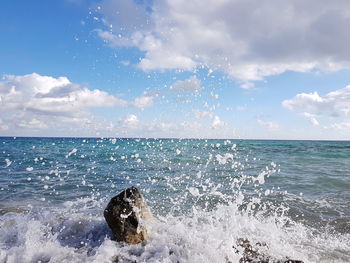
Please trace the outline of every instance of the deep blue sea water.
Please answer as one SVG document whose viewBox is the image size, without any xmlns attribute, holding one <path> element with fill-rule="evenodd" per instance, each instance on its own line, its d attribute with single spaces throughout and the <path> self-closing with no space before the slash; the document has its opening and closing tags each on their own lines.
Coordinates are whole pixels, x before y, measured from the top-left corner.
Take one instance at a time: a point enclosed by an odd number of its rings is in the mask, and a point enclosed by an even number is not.
<svg viewBox="0 0 350 263">
<path fill-rule="evenodd" d="M 117 254 L 125 262 L 238 262 L 241 256 L 235 253 L 232 246 L 238 238 L 246 238 L 254 242 L 264 242 L 269 246 L 266 253 L 277 259 L 288 257 L 309 262 L 350 262 L 350 142 L 336 141 L 294 141 L 162 139 L 52 138 L 12 138 L 0 138 L 0 262 L 111 262 Z M 146 246 L 120 244 L 110 240 L 111 234 L 103 218 L 103 210 L 110 198 L 129 186 L 136 186 L 141 190 L 155 218 L 151 226 L 150 240 Z"/>
</svg>

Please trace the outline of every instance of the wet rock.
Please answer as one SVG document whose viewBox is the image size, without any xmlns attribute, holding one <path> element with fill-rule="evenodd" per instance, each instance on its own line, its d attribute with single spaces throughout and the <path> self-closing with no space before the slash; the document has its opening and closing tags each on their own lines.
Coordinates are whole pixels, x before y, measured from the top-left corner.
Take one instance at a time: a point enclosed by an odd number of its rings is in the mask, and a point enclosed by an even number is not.
<svg viewBox="0 0 350 263">
<path fill-rule="evenodd" d="M 269 257 L 265 255 L 264 251 L 267 247 L 268 246 L 264 243 L 258 243 L 253 247 L 247 239 L 245 239 L 241 238 L 237 240 L 237 247 L 233 246 L 233 249 L 234 247 L 236 253 L 238 253 L 243 250 L 243 256 L 240 260 L 239 262 L 242 263 L 251 262 L 268 263 L 270 258 Z"/>
<path fill-rule="evenodd" d="M 28 210 L 27 210 L 20 208 L 0 208 L 0 216 L 2 216 L 8 213 L 14 213 L 21 214 L 28 213 Z"/>
<path fill-rule="evenodd" d="M 250 241 L 247 239 L 241 238 L 239 239 L 238 239 L 236 243 L 237 245 L 232 247 L 234 248 L 236 253 L 238 254 L 239 252 L 243 250 L 243 256 L 240 260 L 239 262 L 242 263 L 303 263 L 303 261 L 290 259 L 287 257 L 284 259 L 278 259 L 271 257 L 266 254 L 268 247 L 266 243 L 256 243 L 255 245 L 251 245 Z"/>
<path fill-rule="evenodd" d="M 111 229 L 115 237 L 115 240 L 125 242 L 129 244 L 134 244 L 146 242 L 147 238 L 147 231 L 145 221 L 151 217 L 149 210 L 140 191 L 136 187 L 132 187 L 123 191 L 116 196 L 112 198 L 104 211 L 104 216 L 106 221 L 108 225 Z"/>
<path fill-rule="evenodd" d="M 120 255 L 119 256 L 115 256 L 112 260 L 113 263 L 137 263 L 137 261 L 136 260 L 132 260 Z"/>
</svg>

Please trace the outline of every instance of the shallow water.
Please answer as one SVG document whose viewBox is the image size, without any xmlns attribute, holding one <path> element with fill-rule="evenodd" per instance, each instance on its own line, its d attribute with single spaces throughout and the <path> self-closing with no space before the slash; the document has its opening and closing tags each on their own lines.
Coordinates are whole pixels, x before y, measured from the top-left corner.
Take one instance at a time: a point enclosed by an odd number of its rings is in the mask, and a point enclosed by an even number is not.
<svg viewBox="0 0 350 263">
<path fill-rule="evenodd" d="M 266 242 L 266 254 L 277 259 L 288 257 L 306 262 L 350 262 L 350 142 L 287 141 L 134 139 L 50 138 L 0 138 L 0 262 L 110 262 L 118 256 L 121 262 L 238 262 L 242 255 L 240 250 L 237 254 L 232 247 L 239 238 L 248 238 L 252 243 Z M 156 219 L 149 223 L 152 229 L 149 244 L 128 246 L 111 241 L 111 234 L 103 218 L 103 210 L 111 197 L 132 185 L 140 188 Z"/>
</svg>

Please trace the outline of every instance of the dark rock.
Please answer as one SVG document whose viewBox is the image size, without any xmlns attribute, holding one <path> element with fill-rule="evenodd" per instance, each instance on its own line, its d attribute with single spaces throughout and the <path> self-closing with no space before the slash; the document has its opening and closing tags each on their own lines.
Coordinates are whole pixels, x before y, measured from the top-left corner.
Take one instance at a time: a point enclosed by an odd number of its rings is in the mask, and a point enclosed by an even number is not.
<svg viewBox="0 0 350 263">
<path fill-rule="evenodd" d="M 246 239 L 241 238 L 237 240 L 237 247 L 233 246 L 233 249 L 234 247 L 236 253 L 240 253 L 238 248 L 243 249 L 243 256 L 240 260 L 239 262 L 242 263 L 250 262 L 269 263 L 270 261 L 270 257 L 266 256 L 262 251 L 264 248 L 268 248 L 266 244 L 264 243 L 258 243 L 253 247 L 250 243 L 250 241 Z"/>
<path fill-rule="evenodd" d="M 116 196 L 112 198 L 104 211 L 104 216 L 115 237 L 115 240 L 125 242 L 131 244 L 144 243 L 147 239 L 147 230 L 144 221 L 151 217 L 149 210 L 140 191 L 136 187 L 132 187 L 123 191 Z"/>
<path fill-rule="evenodd" d="M 303 261 L 299 260 L 294 260 L 290 259 L 287 257 L 284 259 L 277 259 L 269 256 L 265 254 L 265 252 L 268 248 L 267 244 L 265 243 L 257 243 L 253 246 L 248 239 L 239 238 L 236 243 L 238 245 L 232 247 L 234 248 L 236 253 L 240 253 L 238 251 L 243 249 L 243 256 L 240 260 L 239 262 L 242 263 L 303 263 Z"/>
<path fill-rule="evenodd" d="M 132 260 L 124 257 L 125 256 L 115 256 L 112 260 L 113 263 L 137 263 L 137 261 L 136 260 Z"/>
<path fill-rule="evenodd" d="M 0 216 L 2 216 L 8 213 L 18 213 L 16 214 L 28 213 L 28 210 L 27 210 L 20 208 L 0 208 Z"/>
</svg>

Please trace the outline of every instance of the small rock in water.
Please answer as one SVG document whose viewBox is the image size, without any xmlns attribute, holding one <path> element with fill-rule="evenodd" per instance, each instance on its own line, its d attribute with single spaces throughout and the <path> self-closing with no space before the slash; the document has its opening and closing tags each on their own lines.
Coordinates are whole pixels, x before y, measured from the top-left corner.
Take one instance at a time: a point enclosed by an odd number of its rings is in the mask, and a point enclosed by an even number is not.
<svg viewBox="0 0 350 263">
<path fill-rule="evenodd" d="M 303 263 L 303 261 L 299 260 L 294 260 L 290 259 L 287 257 L 284 259 L 280 260 L 269 256 L 265 254 L 267 252 L 263 251 L 268 248 L 267 244 L 263 243 L 256 243 L 254 247 L 251 245 L 249 240 L 242 238 L 241 238 L 237 240 L 237 247 L 233 246 L 233 249 L 234 247 L 236 253 L 240 253 L 238 252 L 243 249 L 243 256 L 240 260 L 239 263 Z"/>
<path fill-rule="evenodd" d="M 131 244 L 135 244 L 147 241 L 147 230 L 144 221 L 151 217 L 149 210 L 140 191 L 136 187 L 132 187 L 123 191 L 116 196 L 112 198 L 104 211 L 104 216 L 108 225 L 111 229 L 117 241 L 122 241 Z"/>
<path fill-rule="evenodd" d="M 28 213 L 28 210 L 27 210 L 20 208 L 0 208 L 0 216 L 2 216 L 8 213 L 18 213 L 16 214 Z"/>
</svg>

